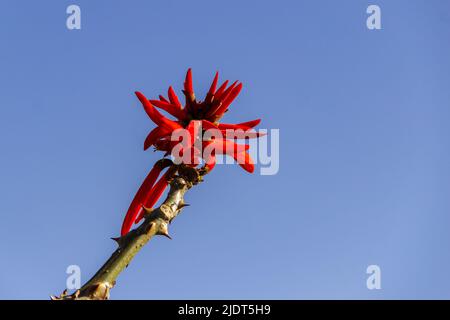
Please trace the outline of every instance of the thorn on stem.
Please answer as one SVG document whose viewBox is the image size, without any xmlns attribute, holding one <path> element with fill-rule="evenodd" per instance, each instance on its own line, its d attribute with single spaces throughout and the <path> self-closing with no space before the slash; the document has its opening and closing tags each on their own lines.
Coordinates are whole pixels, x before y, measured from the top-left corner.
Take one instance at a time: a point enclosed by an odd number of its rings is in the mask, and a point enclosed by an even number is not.
<svg viewBox="0 0 450 320">
<path fill-rule="evenodd" d="M 172 237 L 168 234 L 161 234 L 164 236 L 170 239 L 171 241 L 172 239 Z"/>
<path fill-rule="evenodd" d="M 152 213 L 154 210 L 153 208 L 148 208 L 143 205 L 142 204 L 142 208 L 145 212 L 145 215 L 144 216 Z"/>
<path fill-rule="evenodd" d="M 123 247 L 122 246 L 124 242 L 124 237 L 111 237 L 112 240 L 116 242 L 119 247 Z"/>
<path fill-rule="evenodd" d="M 114 241 L 119 244 L 121 243 L 119 242 L 121 238 L 122 237 L 111 237 L 110 239 Z"/>
<path fill-rule="evenodd" d="M 172 240 L 172 239 L 168 232 L 168 226 L 165 222 L 164 225 L 163 223 L 159 229 L 158 234 L 161 235 L 162 235 Z"/>
</svg>

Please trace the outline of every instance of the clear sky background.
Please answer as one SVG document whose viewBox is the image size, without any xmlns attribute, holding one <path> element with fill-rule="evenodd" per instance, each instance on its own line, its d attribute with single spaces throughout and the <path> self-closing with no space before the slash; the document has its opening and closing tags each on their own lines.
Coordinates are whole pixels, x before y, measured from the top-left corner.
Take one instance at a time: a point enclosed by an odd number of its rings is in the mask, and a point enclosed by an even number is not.
<svg viewBox="0 0 450 320">
<path fill-rule="evenodd" d="M 450 1 L 282 1 L 102 1 L 41 1 L 1 0 L 0 19 L 0 299 L 44 299 L 65 289 L 67 265 L 80 265 L 84 283 L 112 253 L 116 244 L 108 238 L 119 235 L 122 218 L 138 186 L 160 154 L 142 151 L 144 139 L 153 126 L 132 92 L 139 89 L 151 98 L 165 92 L 171 83 L 179 93 L 187 67 L 193 67 L 195 87 L 200 97 L 206 92 L 216 69 L 225 78 L 242 80 L 244 89 L 226 117 L 227 123 L 262 118 L 261 128 L 280 128 L 280 172 L 273 176 L 250 175 L 237 166 L 218 166 L 204 183 L 189 192 L 185 200 L 191 204 L 172 224 L 173 241 L 159 237 L 144 248 L 120 277 L 110 296 L 115 299 L 195 299 L 236 298 L 311 299 L 450 298 L 450 126 Z M 67 5 L 78 4 L 82 11 L 82 30 L 70 32 L 66 27 Z M 382 267 L 382 290 L 366 289 L 366 268 L 373 263 Z M 369 31 L 366 27 L 367 5 L 378 4 L 382 11 L 382 30 Z"/>
</svg>

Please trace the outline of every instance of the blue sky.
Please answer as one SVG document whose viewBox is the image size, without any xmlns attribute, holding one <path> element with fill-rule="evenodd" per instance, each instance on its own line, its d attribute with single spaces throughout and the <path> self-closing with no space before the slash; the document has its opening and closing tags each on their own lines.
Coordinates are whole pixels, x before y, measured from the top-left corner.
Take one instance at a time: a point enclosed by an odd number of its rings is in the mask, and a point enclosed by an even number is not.
<svg viewBox="0 0 450 320">
<path fill-rule="evenodd" d="M 236 1 L 43 1 L 3 0 L 0 15 L 0 197 L 1 233 L 0 299 L 44 299 L 65 289 L 67 265 L 80 265 L 84 283 L 116 248 L 110 237 L 118 235 L 123 216 L 140 183 L 159 155 L 142 151 L 143 140 L 153 126 L 132 93 L 137 89 L 154 98 L 172 84 L 179 93 L 187 67 L 193 67 L 195 87 L 200 97 L 205 93 L 216 70 L 225 78 L 242 80 L 244 89 L 225 118 L 234 123 L 262 117 L 261 128 L 280 128 L 280 172 L 274 176 L 249 175 L 237 166 L 218 166 L 203 184 L 190 191 L 185 200 L 191 204 L 172 224 L 173 241 L 159 237 L 144 248 L 121 276 L 112 292 L 113 299 L 213 299 L 217 298 L 294 299 L 339 299 L 450 298 L 450 199 L 450 130 L 448 124 L 450 117 L 450 5 L 448 1 Z M 66 7 L 72 3 L 81 6 L 82 30 L 66 29 Z M 379 4 L 382 14 L 382 30 L 366 29 L 367 5 Z M 366 289 L 367 265 L 380 265 L 382 290 Z"/>
</svg>

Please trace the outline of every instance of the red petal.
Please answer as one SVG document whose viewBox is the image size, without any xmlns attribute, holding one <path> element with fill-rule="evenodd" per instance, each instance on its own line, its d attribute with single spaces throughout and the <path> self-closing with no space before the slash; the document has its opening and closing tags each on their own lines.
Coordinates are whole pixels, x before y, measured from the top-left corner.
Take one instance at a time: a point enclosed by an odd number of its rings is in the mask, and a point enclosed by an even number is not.
<svg viewBox="0 0 450 320">
<path fill-rule="evenodd" d="M 168 90 L 168 96 L 170 100 L 171 103 L 176 106 L 180 109 L 182 108 L 182 106 L 172 86 L 170 86 Z"/>
<path fill-rule="evenodd" d="M 241 83 L 235 87 L 228 96 L 222 103 L 215 113 L 213 114 L 217 117 L 220 118 L 227 109 L 229 105 L 230 105 L 240 92 L 242 89 L 242 83 Z"/>
<path fill-rule="evenodd" d="M 158 111 L 155 108 L 151 103 L 143 94 L 139 92 L 135 92 L 136 95 L 141 102 L 146 112 L 153 122 L 154 122 L 158 125 L 166 127 L 170 129 L 174 130 L 181 127 L 178 123 L 169 119 L 165 117 Z"/>
<path fill-rule="evenodd" d="M 167 102 L 168 104 L 169 101 L 165 98 L 163 97 L 165 96 L 159 95 L 159 97 L 160 101 Z"/>
<path fill-rule="evenodd" d="M 216 72 L 215 76 L 208 92 L 205 98 L 204 102 L 208 105 L 212 103 L 213 99 L 216 89 L 218 80 L 218 76 L 219 76 L 218 72 Z"/>
<path fill-rule="evenodd" d="M 211 141 L 204 141 L 203 144 L 204 153 L 203 156 L 207 165 L 211 161 L 212 163 L 212 156 L 215 160 L 215 152 L 218 152 L 219 154 L 223 153 L 233 157 L 238 164 L 245 170 L 251 173 L 254 171 L 254 164 L 252 159 L 246 151 L 250 147 L 247 145 L 245 145 L 245 150 L 237 150 L 238 145 L 230 141 L 224 140 L 215 140 Z M 223 146 L 222 143 L 228 144 L 232 147 L 226 152 L 221 150 Z M 213 148 L 210 144 L 214 144 Z"/>
<path fill-rule="evenodd" d="M 222 101 L 227 98 L 230 93 L 234 88 L 238 82 L 239 81 L 236 81 L 230 85 L 222 94 L 218 95 L 215 96 L 216 99 L 220 101 Z"/>
<path fill-rule="evenodd" d="M 202 129 L 204 130 L 217 129 L 221 129 L 218 126 L 211 122 L 207 120 L 201 120 L 202 122 Z"/>
<path fill-rule="evenodd" d="M 216 89 L 218 80 L 218 76 L 219 76 L 218 72 L 216 72 L 215 76 L 208 92 L 208 95 L 212 95 L 211 96 L 215 94 Z"/>
<path fill-rule="evenodd" d="M 254 164 L 253 160 L 247 152 L 243 152 L 245 153 L 240 153 L 233 155 L 233 157 L 238 164 L 245 170 L 250 173 L 253 173 L 254 171 Z M 244 158 L 243 159 L 239 157 L 241 156 Z"/>
<path fill-rule="evenodd" d="M 170 151 L 171 149 L 171 143 L 170 139 L 163 138 L 155 142 L 154 145 L 157 150 L 166 151 Z"/>
<path fill-rule="evenodd" d="M 220 96 L 225 90 L 227 86 L 229 81 L 227 79 L 219 88 L 215 94 L 215 96 Z"/>
<path fill-rule="evenodd" d="M 238 152 L 242 152 L 247 150 L 251 147 L 250 146 L 246 144 L 238 144 L 233 141 L 229 140 L 216 139 L 212 141 L 212 142 L 214 146 L 212 147 L 217 153 L 222 154 L 233 155 Z"/>
<path fill-rule="evenodd" d="M 192 72 L 190 67 L 187 72 L 186 79 L 184 83 L 184 88 L 183 92 L 185 96 L 186 99 L 185 112 L 189 114 L 190 112 L 192 115 L 194 106 L 193 105 L 195 102 L 195 95 L 193 90 L 192 77 Z"/>
<path fill-rule="evenodd" d="M 184 86 L 184 90 L 188 93 L 193 93 L 192 73 L 192 72 L 191 68 L 189 68 L 187 72 L 185 81 Z"/>
<path fill-rule="evenodd" d="M 198 137 L 200 129 L 201 121 L 199 120 L 192 120 L 187 127 L 187 131 L 188 130 L 190 135 L 190 139 L 191 145 L 194 145 L 195 142 Z"/>
<path fill-rule="evenodd" d="M 155 105 L 155 106 L 164 110 L 173 116 L 180 120 L 184 119 L 184 114 L 181 110 L 180 108 L 173 104 L 157 100 L 150 100 L 151 103 Z"/>
<path fill-rule="evenodd" d="M 218 124 L 218 128 L 221 129 L 241 129 L 245 130 L 248 129 L 253 128 L 258 125 L 261 121 L 261 119 L 258 119 L 250 121 L 236 124 L 228 124 L 222 123 Z"/>
<path fill-rule="evenodd" d="M 257 132 L 254 130 L 250 129 L 242 131 L 242 129 L 238 129 L 234 130 L 227 129 L 225 130 L 221 130 L 223 136 L 227 139 L 249 139 L 258 138 L 266 135 L 266 133 L 261 133 Z"/>
<path fill-rule="evenodd" d="M 151 131 L 146 138 L 144 142 L 144 150 L 146 150 L 151 146 L 155 144 L 156 142 L 157 141 L 163 137 L 168 135 L 172 132 L 171 131 L 163 127 L 157 127 Z"/>
<path fill-rule="evenodd" d="M 143 182 L 130 205 L 126 215 L 123 222 L 121 230 L 121 234 L 122 236 L 128 233 L 133 223 L 140 212 L 142 208 L 142 204 L 145 196 L 152 188 L 152 187 L 160 173 L 163 168 L 157 163 L 152 169 Z"/>
<path fill-rule="evenodd" d="M 167 182 L 168 174 L 170 172 L 166 172 L 158 181 L 153 187 L 143 200 L 143 205 L 147 208 L 153 208 L 153 207 L 162 195 L 164 191 L 168 185 L 168 180 Z M 135 224 L 139 223 L 142 218 L 144 217 L 145 211 L 141 210 L 138 217 L 135 220 Z"/>
<path fill-rule="evenodd" d="M 213 154 L 209 154 L 205 159 L 205 170 L 206 168 L 209 173 L 215 167 L 216 163 L 216 159 L 215 154 L 211 153 Z"/>
</svg>

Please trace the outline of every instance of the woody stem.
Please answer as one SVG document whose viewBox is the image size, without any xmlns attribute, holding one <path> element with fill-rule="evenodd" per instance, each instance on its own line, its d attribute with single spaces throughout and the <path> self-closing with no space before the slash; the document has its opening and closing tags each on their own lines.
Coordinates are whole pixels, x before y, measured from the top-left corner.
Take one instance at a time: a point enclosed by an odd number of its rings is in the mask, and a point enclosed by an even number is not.
<svg viewBox="0 0 450 320">
<path fill-rule="evenodd" d="M 111 256 L 90 280 L 74 293 L 68 296 L 65 292 L 59 297 L 52 297 L 52 299 L 89 300 L 93 300 L 108 299 L 111 288 L 116 284 L 116 280 L 119 275 L 128 265 L 134 257 L 151 238 L 156 235 L 163 235 L 169 237 L 168 232 L 168 226 L 171 222 L 180 212 L 185 205 L 184 200 L 184 193 L 202 178 L 195 169 L 191 169 L 189 174 L 183 174 L 180 166 L 176 176 L 171 180 L 168 196 L 160 207 L 146 214 L 143 223 L 137 228 L 122 237 L 115 239 L 119 246 Z M 192 170 L 195 170 L 194 175 Z"/>
</svg>

